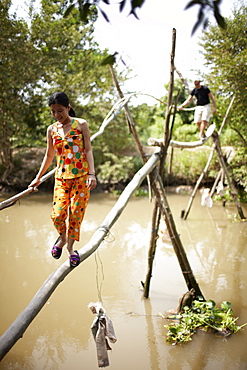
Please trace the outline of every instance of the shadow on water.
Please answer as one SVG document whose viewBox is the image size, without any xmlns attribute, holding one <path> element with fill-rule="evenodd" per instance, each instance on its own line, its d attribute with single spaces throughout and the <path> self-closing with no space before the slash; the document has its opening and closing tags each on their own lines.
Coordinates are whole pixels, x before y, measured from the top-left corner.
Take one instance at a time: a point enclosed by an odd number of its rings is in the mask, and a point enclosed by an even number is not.
<svg viewBox="0 0 247 370">
<path fill-rule="evenodd" d="M 88 258 L 61 283 L 19 341 L 15 345 L 1 362 L 0 369 L 25 369 L 93 370 L 98 368 L 95 345 L 90 329 L 94 316 L 88 308 L 88 304 L 102 299 L 103 306 L 112 320 L 118 340 L 109 352 L 110 368 L 116 370 L 128 369 L 157 370 L 182 370 L 193 369 L 222 370 L 229 369 L 240 370 L 247 369 L 247 328 L 229 338 L 217 338 L 213 334 L 198 332 L 189 344 L 177 346 L 169 346 L 165 340 L 166 330 L 163 325 L 167 323 L 160 315 L 171 309 L 176 309 L 179 298 L 187 289 L 164 224 L 162 224 L 155 259 L 149 299 L 143 299 L 141 286 L 146 274 L 152 210 L 153 205 L 146 198 L 132 199 L 106 239 L 95 254 Z M 225 300 L 230 301 L 239 324 L 247 323 L 247 297 L 246 293 L 247 275 L 246 261 L 247 257 L 247 233 L 246 222 L 234 222 L 235 208 L 232 204 L 224 208 L 220 204 L 216 204 L 210 209 L 201 207 L 199 194 L 195 199 L 189 216 L 186 221 L 180 219 L 181 210 L 186 207 L 189 197 L 185 195 L 169 194 L 168 198 L 179 233 L 195 276 L 206 298 L 212 299 L 218 304 Z M 0 278 L 1 284 L 1 334 L 5 331 L 26 306 L 46 279 L 67 257 L 65 250 L 60 261 L 52 259 L 50 252 L 51 247 L 56 238 L 56 233 L 50 221 L 51 195 L 33 194 L 14 206 L 0 212 L 1 246 L 0 250 L 1 260 Z M 80 247 L 87 243 L 92 235 L 116 202 L 116 198 L 107 194 L 93 194 L 88 207 L 82 229 Z"/>
</svg>

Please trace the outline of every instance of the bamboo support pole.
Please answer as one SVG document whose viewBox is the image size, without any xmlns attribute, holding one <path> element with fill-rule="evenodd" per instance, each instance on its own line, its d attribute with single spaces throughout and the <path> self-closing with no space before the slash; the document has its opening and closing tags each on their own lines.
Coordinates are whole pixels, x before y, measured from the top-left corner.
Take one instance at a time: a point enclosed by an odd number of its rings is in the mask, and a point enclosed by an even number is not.
<svg viewBox="0 0 247 370">
<path fill-rule="evenodd" d="M 174 149 L 172 146 L 171 149 L 169 161 L 168 171 L 168 175 L 171 175 L 172 173 L 172 167 L 173 161 Z"/>
<path fill-rule="evenodd" d="M 231 177 L 229 174 L 226 164 L 224 160 L 224 157 L 221 149 L 219 140 L 219 136 L 218 135 L 213 138 L 215 143 L 216 150 L 218 154 L 219 160 L 222 168 L 224 172 L 228 182 L 230 190 L 230 193 L 233 199 L 238 211 L 238 213 L 241 219 L 246 219 L 237 197 L 237 191 L 235 187 Z"/>
<path fill-rule="evenodd" d="M 20 338 L 21 338 L 28 327 L 33 320 L 35 318 L 56 288 L 73 269 L 70 266 L 68 261 L 66 261 L 54 272 L 50 275 L 33 298 L 29 304 L 0 338 L 0 361 Z M 159 153 L 156 153 L 151 156 L 147 162 L 135 175 L 129 184 L 128 184 L 116 203 L 106 217 L 101 225 L 93 235 L 89 242 L 85 246 L 78 250 L 81 262 L 88 258 L 100 245 L 108 233 L 111 228 L 120 216 L 127 204 L 134 191 L 139 187 L 147 175 L 149 173 L 153 170 L 159 161 Z"/>
<path fill-rule="evenodd" d="M 186 220 L 190 211 L 192 204 L 198 189 L 203 179 L 207 172 L 213 157 L 216 145 L 214 144 L 210 154 L 208 158 L 208 160 L 200 176 L 197 181 L 192 193 L 189 201 L 185 212 L 184 213 L 183 219 Z"/>
<path fill-rule="evenodd" d="M 171 133 L 170 120 L 172 108 L 172 98 L 173 94 L 174 78 L 174 61 L 175 57 L 176 35 L 176 29 L 173 28 L 172 33 L 172 45 L 170 57 L 170 75 L 168 93 L 167 108 L 166 112 L 164 128 L 163 143 L 160 144 L 164 147 L 162 147 L 162 155 L 160 161 L 160 174 L 163 179 L 164 173 L 164 167 L 167 155 L 170 139 L 171 141 Z M 174 111 L 174 118 L 173 122 L 175 120 L 176 108 Z"/>
<path fill-rule="evenodd" d="M 168 100 L 167 102 L 168 108 L 166 112 L 165 122 L 164 133 L 164 144 L 165 148 L 168 148 L 169 144 L 170 132 L 169 121 L 170 123 L 170 111 L 172 104 L 172 100 L 174 81 L 174 62 L 175 56 L 176 36 L 176 29 L 173 28 L 172 33 L 172 48 L 170 58 L 170 76 L 168 94 Z"/>
<path fill-rule="evenodd" d="M 188 289 L 194 288 L 197 296 L 201 296 L 204 299 L 203 295 L 197 283 L 188 260 L 179 235 L 176 229 L 176 227 L 167 199 L 161 178 L 156 168 L 153 172 L 154 172 L 154 183 L 152 183 L 155 195 L 159 204 L 160 210 L 166 224 L 172 244 L 180 265 L 183 276 L 187 285 Z"/>
<path fill-rule="evenodd" d="M 177 30 L 173 29 L 172 36 L 172 46 L 170 62 L 170 78 L 168 92 L 168 98 L 166 114 L 164 128 L 164 134 L 163 141 L 161 145 L 162 154 L 160 160 L 160 167 L 159 171 L 161 178 L 163 178 L 164 172 L 164 166 L 166 159 L 172 130 L 170 127 L 170 119 L 172 108 L 172 100 L 174 80 L 174 65 L 175 49 L 176 31 Z M 148 299 L 149 293 L 150 283 L 152 275 L 153 261 L 155 256 L 156 248 L 156 239 L 154 239 L 155 235 L 153 231 L 154 225 L 151 231 L 151 237 L 149 250 L 148 255 L 148 270 L 146 275 L 146 279 L 144 285 L 144 297 Z M 156 187 L 156 196 L 155 205 L 153 211 L 153 224 L 155 219 L 156 220 L 155 224 L 159 225 L 157 218 L 157 209 L 158 205 L 161 206 L 162 202 L 162 196 L 158 187 L 155 183 L 156 180 L 152 177 L 152 185 Z M 162 214 L 166 221 L 168 215 L 164 214 L 164 208 Z M 175 115 L 176 109 L 174 111 L 173 124 L 175 120 Z M 158 203 L 157 196 L 160 198 Z M 158 229 L 156 233 L 156 237 L 158 233 Z"/>
<path fill-rule="evenodd" d="M 223 172 L 222 168 L 221 168 L 217 175 L 214 183 L 212 188 L 210 192 L 210 194 L 211 198 L 214 194 L 216 188 L 219 182 L 221 177 L 222 177 Z"/>
<path fill-rule="evenodd" d="M 187 285 L 188 289 L 194 288 L 197 295 L 203 297 L 203 295 L 198 285 L 194 276 L 181 241 L 178 233 L 177 232 L 175 223 L 168 203 L 162 181 L 162 177 L 163 169 L 171 136 L 171 130 L 169 126 L 172 104 L 173 83 L 174 77 L 174 64 L 175 50 L 176 30 L 173 28 L 172 41 L 172 46 L 170 70 L 169 96 L 168 103 L 168 107 L 166 117 L 162 150 L 162 156 L 160 162 L 160 176 L 156 169 L 150 173 L 150 180 L 153 189 L 163 218 L 166 224 L 169 235 L 171 239 L 174 250 L 179 262 L 183 276 Z M 152 265 L 150 262 L 149 269 L 144 286 L 144 293 L 146 298 L 148 297 L 149 293 L 150 280 L 152 275 Z M 150 244 L 150 248 L 149 255 L 152 255 L 152 261 L 154 258 L 155 248 L 153 244 Z M 154 208 L 153 217 L 155 217 L 156 210 Z M 176 107 L 175 105 L 174 116 L 176 111 Z"/>
<path fill-rule="evenodd" d="M 143 283 L 144 288 L 144 292 L 143 294 L 144 298 L 148 298 L 149 294 L 150 285 L 152 274 L 153 263 L 155 255 L 157 243 L 159 226 L 160 222 L 161 215 L 157 199 L 155 199 L 155 204 L 153 209 L 152 222 L 151 230 L 150 245 L 148 255 L 148 269 L 146 277 L 145 283 Z"/>
</svg>

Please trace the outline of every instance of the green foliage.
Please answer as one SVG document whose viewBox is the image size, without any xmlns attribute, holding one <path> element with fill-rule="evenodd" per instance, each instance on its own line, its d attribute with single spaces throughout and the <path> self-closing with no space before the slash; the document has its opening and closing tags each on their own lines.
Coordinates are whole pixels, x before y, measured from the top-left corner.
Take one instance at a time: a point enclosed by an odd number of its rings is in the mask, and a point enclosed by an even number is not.
<svg viewBox="0 0 247 370">
<path fill-rule="evenodd" d="M 159 118 L 160 113 L 158 113 L 158 108 L 155 106 L 151 107 L 146 104 L 142 104 L 134 108 L 133 106 L 131 109 L 131 114 L 135 123 L 136 123 L 136 128 L 141 141 L 144 145 L 146 144 L 149 137 L 152 136 L 152 132 L 153 128 L 157 126 L 157 121 Z M 164 125 L 163 121 L 162 124 Z M 162 129 L 161 132 L 162 134 Z"/>
<path fill-rule="evenodd" d="M 139 188 L 136 190 L 135 191 L 133 195 L 135 197 L 148 197 L 149 195 L 148 189 L 144 188 Z"/>
<path fill-rule="evenodd" d="M 129 156 L 118 157 L 112 153 L 106 153 L 104 163 L 98 166 L 99 172 L 100 170 L 99 176 L 100 182 L 103 183 L 110 183 L 112 184 L 127 181 L 132 174 L 133 177 L 134 173 L 134 166 L 133 161 L 132 163 L 129 157 Z"/>
<path fill-rule="evenodd" d="M 232 196 L 231 196 L 229 188 L 228 189 L 224 189 L 224 195 L 216 194 L 213 196 L 213 199 L 216 201 L 226 200 L 224 201 L 232 201 Z"/>
<path fill-rule="evenodd" d="M 129 134 L 129 130 L 124 113 L 125 112 L 120 112 L 108 125 L 105 129 L 104 134 L 97 137 L 95 139 L 92 143 L 96 167 L 97 175 L 100 182 L 105 183 L 112 183 L 128 181 L 141 166 L 141 160 L 138 156 L 136 151 L 133 137 Z M 86 119 L 89 125 L 91 134 L 98 131 L 102 122 L 112 108 L 112 101 L 105 101 L 104 104 L 100 103 L 92 103 L 85 106 L 77 106 L 75 107 L 77 115 Z"/>
<path fill-rule="evenodd" d="M 212 331 L 215 333 L 226 336 L 236 333 L 244 327 L 247 323 L 239 326 L 235 322 L 239 319 L 233 317 L 232 306 L 230 302 L 225 301 L 221 303 L 221 308 L 217 308 L 215 302 L 211 300 L 204 302 L 195 299 L 191 308 L 185 307 L 185 312 L 171 317 L 175 319 L 175 323 L 164 326 L 168 329 L 166 342 L 173 344 L 179 344 L 186 343 L 192 340 L 192 337 L 199 328 L 205 331 Z"/>
<path fill-rule="evenodd" d="M 192 141 L 197 141 L 198 139 L 198 129 L 196 124 L 186 124 L 182 125 L 178 122 L 176 122 L 173 133 L 173 140 L 189 142 Z"/>
<path fill-rule="evenodd" d="M 223 119 L 231 98 L 234 94 L 235 99 L 228 121 L 229 127 L 239 135 L 239 144 L 247 146 L 247 88 L 246 84 L 247 78 L 247 40 L 246 36 L 247 22 L 247 6 L 241 5 L 239 9 L 234 11 L 232 19 L 226 19 L 227 29 L 223 30 L 211 25 L 201 38 L 201 44 L 206 63 L 210 68 L 210 72 L 207 76 L 207 80 L 217 96 L 217 105 L 219 108 L 219 113 Z"/>
<path fill-rule="evenodd" d="M 201 1 L 195 0 L 191 0 L 187 5 L 185 8 L 186 9 L 190 8 L 192 6 L 201 4 L 200 5 L 200 9 L 199 9 L 197 21 L 194 26 L 192 30 L 192 36 L 198 28 L 202 25 L 204 29 L 207 28 L 209 20 L 208 17 L 209 10 L 212 10 L 214 14 L 215 19 L 217 23 L 222 29 L 226 28 L 225 20 L 221 15 L 219 9 L 219 5 L 221 1 L 222 0 L 216 0 L 212 1 L 212 0 Z"/>
<path fill-rule="evenodd" d="M 4 167 L 8 168 L 12 161 L 12 152 L 14 148 L 24 146 L 45 146 L 47 126 L 52 122 L 47 103 L 48 97 L 55 91 L 65 91 L 70 98 L 72 106 L 79 106 L 81 101 L 87 99 L 93 100 L 97 98 L 100 104 L 105 98 L 107 92 L 108 100 L 113 90 L 112 81 L 109 71 L 104 69 L 100 64 L 102 58 L 106 55 L 106 51 L 101 52 L 92 37 L 93 31 L 92 23 L 82 28 L 79 21 L 73 17 L 73 11 L 65 20 L 62 16 L 67 2 L 62 0 L 54 2 L 47 0 L 41 1 L 41 9 L 39 13 L 35 13 L 30 2 L 30 20 L 17 20 L 15 15 L 9 15 L 10 2 L 6 0 L 0 2 L 0 12 L 1 32 L 0 39 L 1 45 L 0 58 L 1 62 L 0 77 L 1 94 L 0 107 L 0 117 L 1 121 L 0 134 L 1 159 Z"/>
<path fill-rule="evenodd" d="M 185 149 L 181 150 L 177 149 L 174 150 L 173 164 L 172 168 L 173 174 L 182 179 L 186 178 L 188 183 L 193 183 L 197 179 L 198 179 L 202 172 L 208 160 L 208 157 L 211 151 L 210 147 L 204 148 L 196 148 L 193 150 L 189 149 Z M 211 168 L 217 167 L 217 158 L 215 154 L 211 163 Z M 207 174 L 206 181 L 209 176 L 209 174 Z"/>
<path fill-rule="evenodd" d="M 175 78 L 174 83 L 174 90 L 173 95 L 174 97 L 178 95 L 178 101 L 177 106 L 181 105 L 187 98 L 190 94 L 191 91 L 187 85 L 186 89 L 185 89 L 181 81 Z M 180 125 L 189 124 L 193 123 L 194 111 L 185 111 L 181 110 L 183 111 L 176 112 L 177 121 L 178 121 Z M 190 106 L 193 107 L 195 106 L 194 102 L 191 102 Z M 168 89 L 168 85 L 165 85 L 166 89 Z"/>
<path fill-rule="evenodd" d="M 186 4 L 185 10 L 195 5 L 199 5 L 199 10 L 197 20 L 192 30 L 192 35 L 201 25 L 205 29 L 208 24 L 208 13 L 213 12 L 215 19 L 217 23 L 220 27 L 225 28 L 225 20 L 221 15 L 219 9 L 219 5 L 222 0 L 191 0 Z M 64 14 L 65 18 L 75 9 L 77 4 L 78 13 L 80 18 L 83 23 L 87 23 L 89 19 L 93 12 L 100 11 L 103 16 L 108 23 L 110 21 L 107 14 L 101 7 L 102 2 L 110 6 L 110 0 L 100 0 L 96 1 L 88 0 L 71 0 L 69 5 Z M 122 12 L 128 3 L 129 9 L 129 15 L 134 15 L 138 20 L 137 10 L 142 7 L 146 0 L 121 0 L 119 4 L 119 11 Z"/>
<path fill-rule="evenodd" d="M 232 172 L 234 177 L 235 181 L 242 186 L 246 194 L 245 193 L 245 197 L 246 199 L 247 189 L 247 168 L 246 164 L 247 152 L 247 148 L 239 148 L 236 154 L 231 163 Z M 244 191 L 243 193 L 242 199 L 244 202 Z"/>
</svg>

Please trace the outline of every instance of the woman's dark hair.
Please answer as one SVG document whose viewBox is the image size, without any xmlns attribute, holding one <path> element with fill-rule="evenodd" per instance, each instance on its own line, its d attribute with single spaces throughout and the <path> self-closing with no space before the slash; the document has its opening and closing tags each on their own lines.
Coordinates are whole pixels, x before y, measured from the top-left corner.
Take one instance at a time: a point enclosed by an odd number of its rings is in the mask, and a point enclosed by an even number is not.
<svg viewBox="0 0 247 370">
<path fill-rule="evenodd" d="M 63 92 L 55 92 L 49 99 L 49 106 L 51 106 L 53 104 L 60 104 L 67 108 L 68 107 L 70 103 L 69 102 L 68 96 Z M 74 112 L 73 108 L 70 108 L 69 113 L 70 116 L 72 117 L 76 117 L 75 110 Z"/>
</svg>

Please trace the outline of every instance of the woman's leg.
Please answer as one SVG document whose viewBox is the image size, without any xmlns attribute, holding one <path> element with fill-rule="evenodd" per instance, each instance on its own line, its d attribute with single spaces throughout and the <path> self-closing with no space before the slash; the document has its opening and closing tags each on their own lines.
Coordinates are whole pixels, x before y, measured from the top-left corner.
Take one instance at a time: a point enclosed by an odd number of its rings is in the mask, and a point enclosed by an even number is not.
<svg viewBox="0 0 247 370">
<path fill-rule="evenodd" d="M 85 213 L 86 208 L 90 197 L 90 192 L 86 186 L 87 175 L 73 179 L 73 185 L 71 189 L 70 198 L 69 220 L 68 231 L 68 243 L 67 248 L 70 255 L 73 254 L 73 250 L 74 240 L 79 241 L 80 235 L 80 229 Z"/>
<path fill-rule="evenodd" d="M 54 191 L 53 198 L 53 205 L 51 217 L 55 227 L 57 230 L 60 236 L 55 244 L 56 247 L 61 248 L 65 245 L 67 241 L 66 230 L 66 225 L 67 211 L 69 203 L 69 199 L 71 180 L 55 179 Z"/>
</svg>

